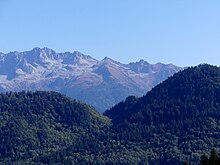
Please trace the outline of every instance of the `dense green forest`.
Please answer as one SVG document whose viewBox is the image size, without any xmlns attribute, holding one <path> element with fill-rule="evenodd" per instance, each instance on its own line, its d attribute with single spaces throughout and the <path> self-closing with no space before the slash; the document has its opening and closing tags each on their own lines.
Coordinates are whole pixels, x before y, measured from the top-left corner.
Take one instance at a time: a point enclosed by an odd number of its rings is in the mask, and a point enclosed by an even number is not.
<svg viewBox="0 0 220 165">
<path fill-rule="evenodd" d="M 24 160 L 28 162 L 35 161 L 44 163 L 48 163 L 47 157 L 68 147 L 71 145 L 77 145 L 78 141 L 83 141 L 83 139 L 92 135 L 94 136 L 99 133 L 101 129 L 109 126 L 110 122 L 108 118 L 101 115 L 91 107 L 75 100 L 73 100 L 55 92 L 23 92 L 15 93 L 12 92 L 4 94 L 0 94 L 0 116 L 1 120 L 0 125 L 0 156 L 1 162 L 7 164 L 11 162 L 23 161 Z"/>
<path fill-rule="evenodd" d="M 147 156 L 135 146 L 129 146 L 128 144 L 124 144 L 111 138 L 111 133 L 110 129 L 111 123 L 109 118 L 98 113 L 94 108 L 83 103 L 72 99 L 55 92 L 44 92 L 39 91 L 35 92 L 11 92 L 4 94 L 0 94 L 0 143 L 0 164 L 83 164 L 135 164 L 139 162 L 147 162 Z"/>
<path fill-rule="evenodd" d="M 220 68 L 205 64 L 194 67 L 191 67 L 179 72 L 154 88 L 144 96 L 139 98 L 130 96 L 122 102 L 108 110 L 102 115 L 97 112 L 94 108 L 90 106 L 55 92 L 45 92 L 41 91 L 31 92 L 10 92 L 0 95 L 0 164 L 107 164 L 111 165 L 116 164 L 184 164 L 201 164 L 201 162 L 212 163 L 212 154 L 219 158 L 216 150 L 212 150 L 210 156 L 205 156 L 204 153 L 210 153 L 212 148 L 220 148 L 219 140 L 220 136 Z"/>
</svg>

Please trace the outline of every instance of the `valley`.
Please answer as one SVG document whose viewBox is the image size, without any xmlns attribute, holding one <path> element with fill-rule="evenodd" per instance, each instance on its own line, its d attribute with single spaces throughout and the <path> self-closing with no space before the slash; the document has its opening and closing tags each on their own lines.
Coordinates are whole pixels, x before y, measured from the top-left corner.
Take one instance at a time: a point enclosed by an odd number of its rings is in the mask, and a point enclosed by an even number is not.
<svg viewBox="0 0 220 165">
<path fill-rule="evenodd" d="M 175 74 L 155 87 L 142 97 L 129 96 L 123 101 L 101 114 L 96 111 L 93 107 L 56 92 L 34 91 L 36 92 L 7 92 L 4 94 L 0 94 L 0 116 L 1 120 L 0 127 L 0 162 L 3 164 L 183 164 L 185 161 L 193 164 L 198 164 L 202 155 L 210 152 L 212 148 L 219 148 L 219 125 L 220 119 L 219 115 L 220 73 L 220 68 L 206 64 L 202 64 L 198 66 L 185 69 Z"/>
</svg>

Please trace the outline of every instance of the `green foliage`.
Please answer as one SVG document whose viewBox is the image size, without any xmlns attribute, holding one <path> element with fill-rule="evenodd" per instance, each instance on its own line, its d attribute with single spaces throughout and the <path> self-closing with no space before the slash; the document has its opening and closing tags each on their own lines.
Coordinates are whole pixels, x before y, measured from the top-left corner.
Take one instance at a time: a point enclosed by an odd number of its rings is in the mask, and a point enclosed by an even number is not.
<svg viewBox="0 0 220 165">
<path fill-rule="evenodd" d="M 0 161 L 8 165 L 8 162 L 27 161 L 38 161 L 47 163 L 51 161 L 48 156 L 65 149 L 70 146 L 76 147 L 79 139 L 83 141 L 86 137 L 94 136 L 104 130 L 109 126 L 110 122 L 108 118 L 103 116 L 98 113 L 91 107 L 78 101 L 69 98 L 55 92 L 42 92 L 38 91 L 36 92 L 23 92 L 15 93 L 11 92 L 4 94 L 0 94 L 0 148 Z M 56 159 L 59 163 L 63 158 L 62 151 Z"/>
<path fill-rule="evenodd" d="M 0 164 L 110 164 L 139 164 L 141 163 L 148 164 L 148 157 L 150 154 L 147 150 L 143 150 L 132 144 L 127 144 L 122 141 L 116 140 L 112 137 L 111 124 L 109 118 L 98 113 L 92 107 L 78 101 L 74 100 L 55 92 L 44 92 L 39 91 L 35 92 L 9 92 L 5 94 L 0 94 Z"/>
</svg>

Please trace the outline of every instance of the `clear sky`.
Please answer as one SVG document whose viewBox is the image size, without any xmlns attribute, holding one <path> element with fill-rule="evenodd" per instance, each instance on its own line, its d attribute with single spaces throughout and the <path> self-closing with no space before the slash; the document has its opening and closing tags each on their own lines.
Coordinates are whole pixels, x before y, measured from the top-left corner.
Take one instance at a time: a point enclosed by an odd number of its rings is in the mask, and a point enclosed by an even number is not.
<svg viewBox="0 0 220 165">
<path fill-rule="evenodd" d="M 166 63 L 172 63 L 181 66 L 187 66 L 196 65 L 200 63 L 207 63 L 220 65 L 220 0 L 0 0 L 0 52 L 7 53 L 11 51 L 21 51 L 30 50 L 35 47 L 48 47 L 53 49 L 58 52 L 72 51 L 77 50 L 100 60 L 106 56 L 119 61 L 126 63 L 143 59 L 151 63 L 161 62 Z"/>
</svg>

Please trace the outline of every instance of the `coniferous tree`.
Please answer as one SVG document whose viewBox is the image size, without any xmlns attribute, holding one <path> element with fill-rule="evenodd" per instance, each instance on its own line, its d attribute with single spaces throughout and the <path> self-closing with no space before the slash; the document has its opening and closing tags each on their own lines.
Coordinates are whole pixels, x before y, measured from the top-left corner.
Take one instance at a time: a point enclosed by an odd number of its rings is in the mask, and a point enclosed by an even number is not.
<svg viewBox="0 0 220 165">
<path fill-rule="evenodd" d="M 209 159 L 209 164 L 212 165 L 218 165 L 218 159 L 219 161 L 218 152 L 217 153 L 216 149 L 212 149 L 211 151 L 211 155 Z"/>
<path fill-rule="evenodd" d="M 211 151 L 211 154 L 209 158 L 204 154 L 201 156 L 200 161 L 200 165 L 219 165 L 220 164 L 219 157 L 217 150 L 213 148 Z"/>
<path fill-rule="evenodd" d="M 189 162 L 185 161 L 184 160 L 183 165 L 188 165 L 188 163 Z"/>
<path fill-rule="evenodd" d="M 203 154 L 200 159 L 200 164 L 198 165 L 209 165 L 209 161 L 208 157 L 204 154 Z"/>
</svg>

